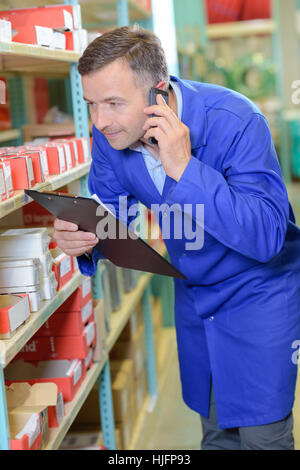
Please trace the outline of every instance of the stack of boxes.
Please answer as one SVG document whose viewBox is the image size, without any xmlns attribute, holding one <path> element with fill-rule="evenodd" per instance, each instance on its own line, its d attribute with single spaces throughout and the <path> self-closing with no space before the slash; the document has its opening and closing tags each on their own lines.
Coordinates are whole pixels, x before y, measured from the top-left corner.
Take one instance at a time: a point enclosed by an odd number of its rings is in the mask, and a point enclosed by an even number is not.
<svg viewBox="0 0 300 470">
<path fill-rule="evenodd" d="M 127 449 L 129 446 L 137 416 L 142 407 L 145 398 L 147 394 L 147 385 L 145 365 L 145 350 L 144 329 L 141 312 L 141 303 L 126 325 L 118 341 L 110 353 L 110 367 L 115 426 L 115 432 L 116 444 L 118 449 Z M 102 441 L 102 437 L 100 431 L 100 413 L 98 399 L 98 387 L 95 385 L 81 409 L 74 422 L 70 431 L 63 442 L 61 448 L 73 448 L 82 447 L 90 439 L 97 439 Z"/>
<path fill-rule="evenodd" d="M 77 138 L 72 137 L 67 139 L 60 139 L 47 142 L 42 145 L 33 142 L 19 147 L 1 147 L 0 152 L 0 202 L 14 195 L 12 191 L 32 188 L 35 184 L 44 182 L 53 175 L 62 174 L 70 170 L 80 164 L 87 163 L 90 159 L 87 141 L 85 137 Z"/>
<path fill-rule="evenodd" d="M 11 438 L 11 450 L 36 450 L 46 447 L 49 435 L 49 429 L 58 426 L 63 419 L 64 413 L 62 394 L 58 392 L 57 386 L 53 383 L 41 384 L 35 384 L 31 386 L 27 383 L 15 383 L 6 388 L 6 392 Z"/>
<path fill-rule="evenodd" d="M 54 394 L 52 394 L 52 401 L 49 401 L 48 406 L 56 406 L 57 411 L 50 427 L 58 426 L 63 416 L 63 403 L 73 400 L 90 367 L 94 361 L 101 360 L 102 356 L 94 356 L 96 337 L 101 336 L 105 342 L 105 333 L 103 332 L 104 316 L 98 325 L 99 318 L 94 318 L 91 278 L 86 278 L 74 292 L 51 316 L 5 369 L 6 384 L 9 390 L 16 390 L 18 386 L 23 387 L 30 385 L 32 389 L 35 384 L 37 389 L 37 385 L 52 389 L 53 385 L 57 388 L 56 399 L 60 405 L 54 403 Z M 19 434 L 19 427 L 26 424 L 23 419 L 20 425 L 12 417 L 12 424 L 16 430 L 15 436 L 19 436 L 17 440 L 23 441 Z M 45 405 L 45 401 L 38 400 L 37 406 Z M 47 436 L 42 438 L 42 442 L 47 443 Z M 21 442 L 16 442 L 15 446 L 22 446 Z M 18 407 L 25 405 L 18 401 Z M 36 416 L 37 426 L 39 420 Z"/>
<path fill-rule="evenodd" d="M 67 5 L 52 5 L 41 7 L 0 11 L 0 19 L 6 22 L 1 28 L 6 31 L 6 35 L 7 41 L 10 37 L 13 42 L 49 47 L 57 49 L 81 52 L 87 47 L 87 31 L 82 29 L 81 12 L 79 5 Z"/>
</svg>

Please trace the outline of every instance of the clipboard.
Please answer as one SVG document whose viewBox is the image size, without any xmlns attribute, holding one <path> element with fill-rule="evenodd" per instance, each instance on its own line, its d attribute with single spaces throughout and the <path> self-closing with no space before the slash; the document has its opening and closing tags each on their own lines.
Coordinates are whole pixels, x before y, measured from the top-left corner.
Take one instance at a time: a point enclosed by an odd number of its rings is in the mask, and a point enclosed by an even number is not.
<svg viewBox="0 0 300 470">
<path fill-rule="evenodd" d="M 120 267 L 138 270 L 172 277 L 182 279 L 187 278 L 163 257 L 119 220 L 115 216 L 108 208 L 92 199 L 58 192 L 42 192 L 26 189 L 24 193 L 33 199 L 56 217 L 63 220 L 76 224 L 80 230 L 94 233 L 99 238 L 99 242 L 95 248 L 115 265 Z M 116 229 L 113 238 L 107 234 L 105 239 L 101 240 L 97 233 L 97 225 L 105 216 L 108 226 L 114 224 Z"/>
</svg>

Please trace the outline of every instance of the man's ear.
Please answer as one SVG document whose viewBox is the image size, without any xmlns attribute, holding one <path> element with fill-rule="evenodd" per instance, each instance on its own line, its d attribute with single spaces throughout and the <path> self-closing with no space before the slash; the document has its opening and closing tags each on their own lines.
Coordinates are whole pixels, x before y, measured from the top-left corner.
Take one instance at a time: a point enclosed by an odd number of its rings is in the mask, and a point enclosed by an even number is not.
<svg viewBox="0 0 300 470">
<path fill-rule="evenodd" d="M 157 84 L 155 88 L 157 88 L 161 90 L 164 90 L 165 92 L 166 88 L 166 82 L 164 81 L 162 81 Z"/>
</svg>

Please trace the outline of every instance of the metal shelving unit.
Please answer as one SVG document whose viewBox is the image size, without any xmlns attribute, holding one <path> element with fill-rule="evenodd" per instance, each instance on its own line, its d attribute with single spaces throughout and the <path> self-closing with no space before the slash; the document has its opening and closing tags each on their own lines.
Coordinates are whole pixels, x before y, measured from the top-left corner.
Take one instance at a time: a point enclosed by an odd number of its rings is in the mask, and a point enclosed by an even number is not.
<svg viewBox="0 0 300 470">
<path fill-rule="evenodd" d="M 114 422 L 109 362 L 109 352 L 117 340 L 123 328 L 130 317 L 139 301 L 143 300 L 143 316 L 145 328 L 146 359 L 149 397 L 152 408 L 156 400 L 158 391 L 156 365 L 151 312 L 150 285 L 153 275 L 144 273 L 140 278 L 137 286 L 132 292 L 125 294 L 123 304 L 119 311 L 112 316 L 111 331 L 107 339 L 107 350 L 101 362 L 93 364 L 73 401 L 66 404 L 64 418 L 59 428 L 51 430 L 47 449 L 57 449 L 97 379 L 99 384 L 99 398 L 104 445 L 109 449 L 115 449 Z M 33 74 L 55 75 L 70 76 L 75 129 L 77 137 L 86 137 L 89 143 L 89 129 L 87 107 L 82 97 L 81 81 L 77 69 L 78 53 L 54 50 L 29 45 L 0 43 L 0 73 L 7 75 L 15 87 L 22 107 L 25 102 L 25 92 L 20 75 Z M 29 321 L 19 328 L 11 339 L 0 341 L 0 449 L 8 451 L 10 437 L 5 389 L 4 368 L 51 315 L 78 286 L 84 277 L 78 271 L 69 283 L 51 300 L 43 302 L 40 311 L 32 314 Z M 102 25 L 103 12 L 110 13 L 117 25 L 124 25 L 132 21 L 150 21 L 150 14 L 135 0 L 106 0 L 100 3 L 92 0 L 83 0 L 79 3 L 84 6 L 83 13 L 83 27 L 86 27 L 86 14 L 91 15 L 93 20 L 98 26 Z M 62 175 L 58 175 L 48 179 L 45 183 L 36 185 L 35 189 L 43 191 L 56 189 L 79 179 L 83 195 L 88 196 L 87 175 L 89 171 L 89 164 L 83 164 Z M 0 203 L 0 218 L 10 214 L 28 202 L 23 191 L 17 191 L 12 199 Z M 102 291 L 100 269 L 92 279 L 94 299 L 102 299 Z M 1 0 L 0 8 L 23 6 L 18 0 L 7 1 Z M 24 117 L 16 108 L 17 128 L 24 123 Z M 31 0 L 25 6 L 43 5 L 43 1 Z M 76 0 L 66 1 L 65 3 L 77 4 Z M 144 421 L 142 415 L 138 422 Z"/>
</svg>

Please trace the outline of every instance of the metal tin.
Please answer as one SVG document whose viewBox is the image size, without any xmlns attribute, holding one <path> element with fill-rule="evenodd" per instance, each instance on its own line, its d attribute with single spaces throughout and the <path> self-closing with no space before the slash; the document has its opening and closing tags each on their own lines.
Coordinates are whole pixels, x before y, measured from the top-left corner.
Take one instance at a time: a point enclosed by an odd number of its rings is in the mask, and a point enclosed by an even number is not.
<svg viewBox="0 0 300 470">
<path fill-rule="evenodd" d="M 0 258 L 0 288 L 6 287 L 23 286 L 29 286 L 36 285 L 40 283 L 40 260 L 36 258 L 31 259 L 13 258 Z"/>
<path fill-rule="evenodd" d="M 50 239 L 46 228 L 22 228 L 20 229 L 9 229 L 0 231 L 0 257 L 29 258 L 29 257 L 36 258 L 43 255 L 47 252 Z"/>
<path fill-rule="evenodd" d="M 48 300 L 52 298 L 56 295 L 57 284 L 57 280 L 53 271 L 50 275 L 51 276 L 43 277 L 41 279 L 41 289 L 42 299 L 44 300 Z"/>
</svg>

